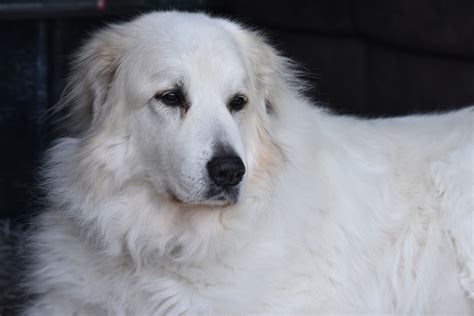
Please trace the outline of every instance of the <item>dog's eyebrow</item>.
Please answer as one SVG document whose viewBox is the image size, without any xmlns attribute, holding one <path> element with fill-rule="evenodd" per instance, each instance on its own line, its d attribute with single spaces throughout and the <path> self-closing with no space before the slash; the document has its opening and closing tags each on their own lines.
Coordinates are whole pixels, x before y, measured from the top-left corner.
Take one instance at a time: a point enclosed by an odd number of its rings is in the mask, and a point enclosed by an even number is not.
<svg viewBox="0 0 474 316">
<path fill-rule="evenodd" d="M 182 81 L 178 81 L 178 82 L 173 83 L 165 85 L 165 86 L 155 92 L 155 96 L 158 95 L 159 95 L 171 90 L 174 90 L 182 92 L 184 96 L 186 96 L 186 92 L 184 88 L 184 84 Z"/>
<path fill-rule="evenodd" d="M 181 81 L 176 82 L 173 86 L 178 89 L 184 89 L 184 82 L 180 80 Z"/>
</svg>

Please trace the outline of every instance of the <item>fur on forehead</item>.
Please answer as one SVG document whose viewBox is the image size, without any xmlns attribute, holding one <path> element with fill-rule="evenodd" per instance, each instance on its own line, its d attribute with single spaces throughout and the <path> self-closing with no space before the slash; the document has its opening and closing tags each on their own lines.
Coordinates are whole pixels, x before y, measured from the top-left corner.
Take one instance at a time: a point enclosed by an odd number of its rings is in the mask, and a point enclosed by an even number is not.
<svg viewBox="0 0 474 316">
<path fill-rule="evenodd" d="M 63 96 L 58 104 L 54 109 L 54 113 L 67 113 L 63 120 L 68 131 L 74 133 L 82 133 L 86 131 L 96 123 L 103 124 L 104 120 L 109 119 L 110 113 L 120 102 L 117 95 L 111 94 L 124 57 L 131 49 L 131 45 L 138 40 L 145 40 L 137 36 L 143 28 L 152 27 L 152 22 L 163 19 L 162 27 L 169 23 L 170 31 L 175 25 L 173 19 L 193 18 L 202 21 L 196 27 L 203 27 L 204 31 L 209 27 L 221 27 L 234 39 L 248 69 L 250 82 L 265 100 L 262 106 L 276 113 L 281 105 L 277 103 L 275 94 L 281 93 L 281 89 L 291 87 L 292 91 L 297 91 L 304 86 L 298 78 L 292 62 L 278 53 L 274 48 L 269 45 L 263 35 L 256 31 L 247 29 L 235 22 L 218 18 L 212 18 L 200 13 L 189 13 L 184 16 L 175 12 L 156 12 L 147 14 L 130 22 L 111 25 L 98 32 L 83 45 L 73 57 L 72 68 Z"/>
</svg>

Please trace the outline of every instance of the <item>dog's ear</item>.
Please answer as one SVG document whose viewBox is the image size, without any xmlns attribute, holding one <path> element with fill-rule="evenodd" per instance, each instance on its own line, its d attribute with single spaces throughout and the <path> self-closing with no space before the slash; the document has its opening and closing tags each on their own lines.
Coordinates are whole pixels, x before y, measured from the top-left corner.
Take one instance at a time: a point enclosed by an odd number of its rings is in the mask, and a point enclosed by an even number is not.
<svg viewBox="0 0 474 316">
<path fill-rule="evenodd" d="M 66 124 L 69 130 L 73 132 L 81 132 L 85 130 L 107 110 L 104 107 L 113 80 L 117 69 L 120 58 L 123 52 L 123 41 L 119 26 L 113 25 L 98 32 L 81 47 L 73 57 L 72 65 L 72 69 L 62 97 L 55 109 L 57 111 L 66 112 Z"/>
<path fill-rule="evenodd" d="M 292 60 L 281 55 L 268 41 L 260 32 L 244 28 L 236 23 L 223 19 L 221 21 L 226 29 L 231 32 L 240 47 L 242 54 L 247 62 L 247 66 L 253 76 L 254 85 L 263 95 L 267 112 L 278 112 L 279 105 L 278 102 L 285 99 L 281 94 L 289 92 L 288 88 L 293 92 L 298 93 L 304 90 L 305 86 L 304 82 L 298 78 L 299 73 L 296 69 L 295 64 Z"/>
</svg>

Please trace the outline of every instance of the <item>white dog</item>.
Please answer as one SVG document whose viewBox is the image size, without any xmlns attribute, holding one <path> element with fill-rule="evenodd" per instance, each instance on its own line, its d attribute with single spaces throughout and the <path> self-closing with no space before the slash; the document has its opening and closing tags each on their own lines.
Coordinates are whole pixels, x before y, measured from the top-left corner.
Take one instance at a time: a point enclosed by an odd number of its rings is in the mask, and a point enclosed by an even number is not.
<svg viewBox="0 0 474 316">
<path fill-rule="evenodd" d="M 31 239 L 31 268 L 28 288 L 35 298 L 24 311 L 28 315 L 68 315 L 289 314 L 465 314 L 474 313 L 473 184 L 474 108 L 446 114 L 372 120 L 332 115 L 311 104 L 301 93 L 302 88 L 289 61 L 278 54 L 260 35 L 228 20 L 190 13 L 162 12 L 147 14 L 131 22 L 109 26 L 95 35 L 78 53 L 62 106 L 69 111 L 69 136 L 59 139 L 48 155 L 45 176 L 48 210 L 38 218 Z"/>
</svg>

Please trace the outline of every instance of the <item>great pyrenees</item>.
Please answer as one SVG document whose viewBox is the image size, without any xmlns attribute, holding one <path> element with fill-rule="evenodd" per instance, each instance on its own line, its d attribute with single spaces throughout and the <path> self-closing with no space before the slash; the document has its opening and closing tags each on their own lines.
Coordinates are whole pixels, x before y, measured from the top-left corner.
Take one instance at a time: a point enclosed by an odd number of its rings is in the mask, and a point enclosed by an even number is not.
<svg viewBox="0 0 474 316">
<path fill-rule="evenodd" d="M 291 62 L 272 48 L 262 36 L 231 21 L 198 13 L 154 12 L 125 23 L 109 26 L 94 35 L 78 52 L 60 110 L 66 110 L 67 137 L 59 139 L 47 154 L 44 176 L 47 210 L 37 218 L 30 240 L 28 288 L 33 298 L 23 312 L 27 315 L 162 315 L 199 314 L 203 315 L 258 314 L 312 315 L 317 314 L 474 314 L 474 196 L 473 140 L 474 107 L 445 114 L 370 120 L 332 114 L 316 106 L 303 96 L 303 83 L 298 80 Z"/>
</svg>

